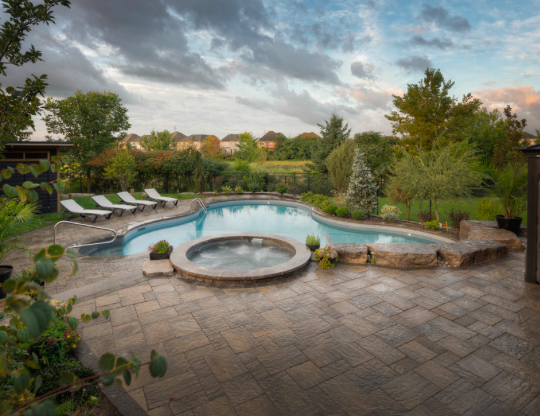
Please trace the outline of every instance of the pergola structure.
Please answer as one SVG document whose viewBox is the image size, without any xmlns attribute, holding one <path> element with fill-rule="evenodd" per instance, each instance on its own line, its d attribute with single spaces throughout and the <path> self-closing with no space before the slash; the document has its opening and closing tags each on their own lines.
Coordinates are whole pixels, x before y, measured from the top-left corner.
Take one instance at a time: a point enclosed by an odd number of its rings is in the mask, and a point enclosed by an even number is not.
<svg viewBox="0 0 540 416">
<path fill-rule="evenodd" d="M 527 195 L 528 199 L 527 208 L 527 242 L 526 265 L 526 281 L 533 283 L 540 283 L 540 270 L 538 266 L 538 256 L 540 248 L 539 243 L 539 222 L 538 218 L 539 212 L 539 204 L 540 156 L 540 143 L 520 149 L 527 159 L 528 165 L 528 172 Z"/>
</svg>

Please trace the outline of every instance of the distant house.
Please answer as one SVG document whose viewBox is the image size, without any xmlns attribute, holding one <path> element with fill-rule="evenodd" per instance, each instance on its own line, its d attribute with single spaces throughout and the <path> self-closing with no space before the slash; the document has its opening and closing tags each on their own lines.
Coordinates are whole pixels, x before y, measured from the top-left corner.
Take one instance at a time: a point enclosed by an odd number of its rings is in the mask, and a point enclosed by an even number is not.
<svg viewBox="0 0 540 416">
<path fill-rule="evenodd" d="M 322 137 L 313 132 L 305 132 L 299 135 L 301 136 L 299 137 L 314 138 L 322 139 Z"/>
<path fill-rule="evenodd" d="M 122 147 L 126 149 L 127 144 L 128 144 L 135 148 L 140 149 L 142 148 L 140 144 L 142 137 L 136 134 L 132 133 L 126 136 L 122 141 L 123 142 Z"/>
<path fill-rule="evenodd" d="M 223 151 L 226 155 L 233 155 L 238 149 L 237 145 L 239 140 L 239 134 L 230 134 L 226 136 L 220 141 L 220 146 Z"/>
<path fill-rule="evenodd" d="M 213 135 L 199 134 L 195 134 L 183 138 L 180 144 L 181 147 L 183 143 L 184 144 L 189 144 L 194 146 L 197 150 L 201 150 L 203 142 L 209 137 Z"/>
<path fill-rule="evenodd" d="M 173 137 L 175 143 L 175 147 L 178 149 L 183 140 L 187 137 L 186 135 L 180 132 L 176 131 L 172 133 L 172 137 Z"/>
<path fill-rule="evenodd" d="M 259 139 L 258 147 L 265 147 L 269 149 L 269 150 L 273 150 L 275 147 L 275 142 L 277 137 L 282 136 L 283 136 L 283 134 L 279 132 L 269 131 Z"/>
<path fill-rule="evenodd" d="M 528 132 L 523 132 L 523 136 L 524 140 L 526 140 L 528 145 L 532 145 L 537 143 L 536 142 L 538 139 L 538 137 Z"/>
</svg>

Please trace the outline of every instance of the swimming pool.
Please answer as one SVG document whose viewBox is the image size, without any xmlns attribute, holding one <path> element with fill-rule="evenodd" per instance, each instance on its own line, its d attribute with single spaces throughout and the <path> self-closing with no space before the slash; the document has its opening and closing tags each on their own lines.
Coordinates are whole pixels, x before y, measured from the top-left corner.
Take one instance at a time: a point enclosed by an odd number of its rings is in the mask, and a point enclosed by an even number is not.
<svg viewBox="0 0 540 416">
<path fill-rule="evenodd" d="M 388 227 L 368 226 L 329 220 L 315 214 L 306 206 L 292 202 L 272 201 L 229 201 L 210 205 L 204 216 L 201 211 L 181 218 L 170 219 L 136 227 L 114 244 L 79 249 L 81 253 L 92 256 L 103 257 L 137 254 L 146 251 L 148 245 L 164 239 L 175 247 L 190 240 L 202 237 L 226 233 L 253 232 L 271 233 L 305 242 L 306 235 L 313 234 L 321 236 L 321 246 L 325 245 L 326 241 L 322 234 L 329 236 L 333 243 L 409 243 L 432 244 L 447 239 L 440 239 L 412 231 L 395 229 Z"/>
</svg>

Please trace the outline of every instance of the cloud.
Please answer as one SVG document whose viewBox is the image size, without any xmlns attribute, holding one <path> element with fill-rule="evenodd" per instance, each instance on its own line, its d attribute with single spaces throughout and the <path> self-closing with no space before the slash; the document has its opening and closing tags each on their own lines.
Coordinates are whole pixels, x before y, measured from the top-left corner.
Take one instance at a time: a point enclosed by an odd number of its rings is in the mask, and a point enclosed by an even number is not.
<svg viewBox="0 0 540 416">
<path fill-rule="evenodd" d="M 374 65 L 370 63 L 363 63 L 359 61 L 356 61 L 351 64 L 351 73 L 358 78 L 371 80 L 375 79 L 374 72 Z"/>
<path fill-rule="evenodd" d="M 424 56 L 412 56 L 405 58 L 401 58 L 396 61 L 396 65 L 404 69 L 408 72 L 425 71 L 427 68 L 432 66 L 432 63 L 430 59 Z"/>
<path fill-rule="evenodd" d="M 518 117 L 527 119 L 529 126 L 536 128 L 540 128 L 540 89 L 535 90 L 535 86 L 526 85 L 514 87 L 505 87 L 490 89 L 477 90 L 473 94 L 481 99 L 488 108 L 499 108 L 504 107 L 509 104 L 512 106 L 513 112 L 518 112 Z"/>
<path fill-rule="evenodd" d="M 385 110 L 391 108 L 393 97 L 393 95 L 402 95 L 403 91 L 399 89 L 378 90 L 366 87 L 360 84 L 357 84 L 349 91 L 349 95 L 362 104 L 362 108 L 374 110 L 379 109 Z"/>
<path fill-rule="evenodd" d="M 425 39 L 422 35 L 415 35 L 408 41 L 412 45 L 418 46 L 435 47 L 444 50 L 454 46 L 454 43 L 449 39 L 443 38 L 445 39 L 440 39 L 436 37 L 430 40 Z"/>
<path fill-rule="evenodd" d="M 466 18 L 458 15 L 451 15 L 447 10 L 440 6 L 431 6 L 427 4 L 423 4 L 423 9 L 418 17 L 419 19 L 429 23 L 433 23 L 441 27 L 449 30 L 453 32 L 467 32 L 471 30 L 470 24 Z"/>
<path fill-rule="evenodd" d="M 348 33 L 342 45 L 342 51 L 347 53 L 351 53 L 372 42 L 372 38 L 369 34 L 358 38 L 352 33 Z"/>
</svg>

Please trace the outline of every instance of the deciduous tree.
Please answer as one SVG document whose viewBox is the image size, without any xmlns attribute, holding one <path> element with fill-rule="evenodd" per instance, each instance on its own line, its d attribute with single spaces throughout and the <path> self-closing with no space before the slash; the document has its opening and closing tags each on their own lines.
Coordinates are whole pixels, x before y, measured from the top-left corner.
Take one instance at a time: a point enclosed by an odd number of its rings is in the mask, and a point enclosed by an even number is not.
<svg viewBox="0 0 540 416">
<path fill-rule="evenodd" d="M 217 159 L 220 154 L 220 140 L 216 136 L 210 135 L 205 138 L 202 144 L 201 153 L 205 156 L 211 159 Z"/>
<path fill-rule="evenodd" d="M 152 130 L 150 135 L 145 136 L 141 139 L 140 144 L 142 148 L 148 151 L 157 150 L 174 150 L 176 145 L 173 137 L 171 133 L 167 130 L 159 132 Z"/>
<path fill-rule="evenodd" d="M 395 149 L 399 145 L 399 141 L 397 138 L 389 136 L 384 136 L 382 133 L 373 131 L 368 131 L 366 132 L 358 133 L 354 136 L 354 140 L 357 144 L 360 150 L 364 155 L 365 162 L 375 177 L 383 177 L 387 174 Z"/>
<path fill-rule="evenodd" d="M 480 107 L 481 101 L 475 98 L 470 93 L 463 95 L 461 102 L 455 97 L 450 95 L 450 91 L 454 84 L 451 80 L 446 81 L 440 70 L 428 67 L 425 72 L 425 77 L 416 84 L 408 84 L 406 93 L 402 96 L 393 95 L 393 103 L 397 110 L 385 116 L 392 124 L 394 134 L 401 135 L 403 145 L 414 151 L 419 146 L 425 149 L 430 149 L 436 142 L 443 145 L 447 143 L 465 140 L 464 132 L 469 120 Z"/>
<path fill-rule="evenodd" d="M 518 149 L 528 146 L 523 137 L 523 130 L 527 125 L 526 119 L 519 120 L 516 113 L 512 114 L 512 110 L 509 104 L 504 110 L 505 119 L 503 128 L 504 134 L 495 144 L 493 159 L 493 163 L 497 168 L 501 169 L 506 165 L 510 163 L 520 163 L 524 162 L 524 158 L 522 154 Z"/>
<path fill-rule="evenodd" d="M 234 156 L 239 159 L 245 160 L 251 163 L 255 161 L 259 155 L 257 139 L 249 132 L 245 132 L 241 134 L 240 133 L 237 145 L 238 150 L 235 152 Z"/>
<path fill-rule="evenodd" d="M 86 168 L 88 183 L 88 192 L 90 192 L 90 183 L 92 168 L 87 163 L 106 149 L 116 145 L 126 133 L 131 126 L 128 120 L 127 109 L 118 95 L 111 92 L 92 92 L 84 93 L 79 90 L 74 95 L 61 100 L 55 100 L 49 96 L 44 107 L 48 113 L 43 118 L 47 126 L 48 133 L 61 135 L 64 140 L 73 142 L 71 153 L 74 159 Z"/>
<path fill-rule="evenodd" d="M 23 52 L 23 44 L 28 34 L 33 27 L 42 23 L 49 24 L 55 22 L 52 10 L 57 5 L 70 7 L 70 0 L 44 0 L 35 5 L 31 1 L 11 0 L 4 0 L 2 3 L 4 11 L 5 20 L 0 29 L 0 75 L 5 77 L 8 66 L 20 67 L 28 63 L 35 63 L 41 60 L 42 53 L 31 45 L 27 50 Z M 38 76 L 32 75 L 32 78 L 26 78 L 24 86 L 17 87 L 9 86 L 5 88 L 0 88 L 0 153 L 3 152 L 5 144 L 12 141 L 19 141 L 28 139 L 34 127 L 32 117 L 40 112 L 41 106 L 41 101 L 39 97 L 45 94 L 47 75 Z"/>
<path fill-rule="evenodd" d="M 326 164 L 332 184 L 339 193 L 343 193 L 346 192 L 349 186 L 350 179 L 352 172 L 352 167 L 355 155 L 355 150 L 357 146 L 353 140 L 346 140 L 342 145 L 337 148 L 328 156 Z"/>
</svg>

